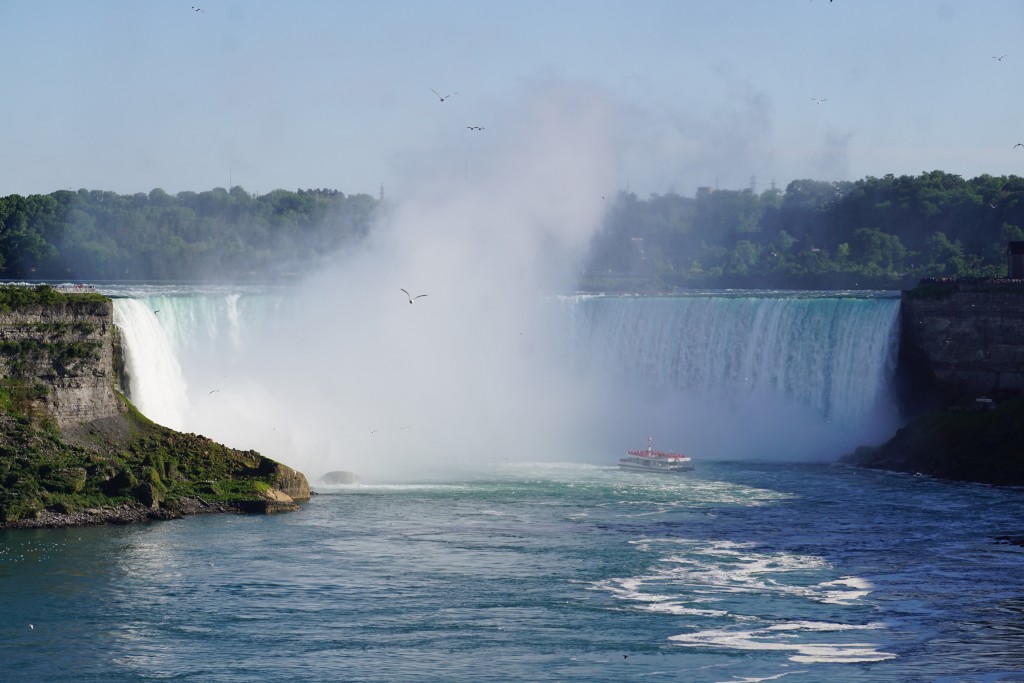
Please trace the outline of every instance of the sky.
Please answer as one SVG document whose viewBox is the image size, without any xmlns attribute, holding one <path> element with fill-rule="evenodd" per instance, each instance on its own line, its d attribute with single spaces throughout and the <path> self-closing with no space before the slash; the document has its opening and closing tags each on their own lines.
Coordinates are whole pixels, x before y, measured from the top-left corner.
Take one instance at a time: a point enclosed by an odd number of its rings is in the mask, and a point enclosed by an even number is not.
<svg viewBox="0 0 1024 683">
<path fill-rule="evenodd" d="M 524 115 L 539 93 L 587 91 L 587 97 L 552 98 L 552 102 L 593 103 L 610 117 L 605 141 L 614 151 L 615 185 L 643 196 L 673 192 L 692 197 L 697 187 L 783 189 L 792 179 L 846 180 L 940 170 L 968 177 L 1024 173 L 1024 105 L 1023 3 L 1018 0 L 963 2 L 936 0 L 518 0 L 514 2 L 467 0 L 288 2 L 225 0 L 0 0 L 0 63 L 5 91 L 0 112 L 0 196 L 85 188 L 129 194 L 160 188 L 172 194 L 235 185 L 258 194 L 277 189 L 333 188 L 348 194 L 407 195 L 438 171 L 472 174 L 492 153 L 522 139 Z"/>
</svg>

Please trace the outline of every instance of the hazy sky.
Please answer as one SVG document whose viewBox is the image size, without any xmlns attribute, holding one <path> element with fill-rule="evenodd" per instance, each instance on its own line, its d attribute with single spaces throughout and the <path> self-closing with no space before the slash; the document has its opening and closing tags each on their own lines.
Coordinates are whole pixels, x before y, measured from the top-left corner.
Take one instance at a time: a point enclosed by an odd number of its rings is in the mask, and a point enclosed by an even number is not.
<svg viewBox="0 0 1024 683">
<path fill-rule="evenodd" d="M 1024 112 L 1024 1 L 969 2 L 929 0 L 606 0 L 264 2 L 235 0 L 0 0 L 0 40 L 4 93 L 0 107 L 0 196 L 83 188 L 126 192 L 204 190 L 232 183 L 252 192 L 321 187 L 356 193 L 400 192 L 437 165 L 461 164 L 471 173 L 475 160 L 487 155 L 536 92 L 562 86 L 593 89 L 616 114 L 613 129 L 619 184 L 641 195 L 673 191 L 690 196 L 699 185 L 764 189 L 774 180 L 781 188 L 795 178 L 837 180 L 938 170 L 964 175 L 1024 173 Z M 430 90 L 457 94 L 443 102 Z"/>
</svg>

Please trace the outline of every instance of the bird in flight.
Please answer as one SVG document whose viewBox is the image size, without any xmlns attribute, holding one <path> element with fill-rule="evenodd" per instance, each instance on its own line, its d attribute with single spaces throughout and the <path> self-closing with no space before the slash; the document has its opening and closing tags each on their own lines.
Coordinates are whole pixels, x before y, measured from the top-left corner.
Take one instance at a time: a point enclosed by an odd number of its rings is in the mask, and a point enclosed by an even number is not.
<svg viewBox="0 0 1024 683">
<path fill-rule="evenodd" d="M 827 98 L 816 98 L 812 97 L 811 99 L 817 104 L 819 104 L 819 105 L 824 102 L 827 101 Z"/>
<path fill-rule="evenodd" d="M 192 6 L 192 10 L 195 12 L 203 12 L 205 11 L 200 8 L 195 6 Z"/>
<path fill-rule="evenodd" d="M 485 129 L 484 127 L 480 126 L 466 126 L 467 129 L 472 130 L 479 130 L 481 131 Z"/>
<path fill-rule="evenodd" d="M 431 91 L 435 93 L 434 94 L 438 96 L 441 102 L 443 102 L 452 96 L 459 93 L 453 92 L 447 95 L 442 96 L 442 95 L 435 90 L 431 88 Z"/>
<path fill-rule="evenodd" d="M 1016 149 L 1018 147 L 1024 147 L 1024 143 L 1021 143 L 1019 142 L 1014 145 L 1014 149 Z"/>
<path fill-rule="evenodd" d="M 426 294 L 420 294 L 414 297 L 410 295 L 408 291 L 403 288 L 400 290 L 405 293 L 408 299 L 409 304 L 412 304 L 414 301 L 416 299 L 427 296 Z"/>
<path fill-rule="evenodd" d="M 1006 54 L 1002 54 L 1004 55 L 994 56 L 991 58 L 998 60 L 996 61 L 1001 61 L 1005 58 Z"/>
</svg>

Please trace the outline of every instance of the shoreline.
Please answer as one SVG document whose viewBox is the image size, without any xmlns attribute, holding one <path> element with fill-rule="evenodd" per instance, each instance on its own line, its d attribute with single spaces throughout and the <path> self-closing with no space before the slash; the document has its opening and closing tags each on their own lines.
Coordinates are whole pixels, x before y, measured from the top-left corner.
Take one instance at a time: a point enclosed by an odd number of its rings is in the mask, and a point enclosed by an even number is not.
<svg viewBox="0 0 1024 683">
<path fill-rule="evenodd" d="M 61 529 L 92 526 L 125 525 L 148 521 L 169 521 L 202 514 L 238 514 L 290 512 L 300 509 L 298 504 L 272 501 L 228 503 L 210 503 L 199 498 L 177 499 L 172 507 L 155 509 L 138 504 L 123 503 L 119 505 L 95 507 L 73 512 L 64 513 L 46 509 L 34 517 L 20 519 L 13 522 L 0 522 L 0 531 L 31 529 Z"/>
</svg>

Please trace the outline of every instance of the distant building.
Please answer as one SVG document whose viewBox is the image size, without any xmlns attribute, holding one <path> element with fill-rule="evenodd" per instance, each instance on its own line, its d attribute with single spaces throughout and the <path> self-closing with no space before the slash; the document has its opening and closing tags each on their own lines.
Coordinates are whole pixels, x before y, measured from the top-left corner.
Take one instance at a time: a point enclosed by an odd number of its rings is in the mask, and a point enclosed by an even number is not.
<svg viewBox="0 0 1024 683">
<path fill-rule="evenodd" d="M 1012 279 L 1020 279 L 1024 278 L 1024 241 L 1010 241 L 1007 245 L 1007 263 L 1008 267 L 1007 276 Z"/>
</svg>

